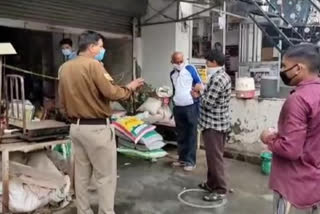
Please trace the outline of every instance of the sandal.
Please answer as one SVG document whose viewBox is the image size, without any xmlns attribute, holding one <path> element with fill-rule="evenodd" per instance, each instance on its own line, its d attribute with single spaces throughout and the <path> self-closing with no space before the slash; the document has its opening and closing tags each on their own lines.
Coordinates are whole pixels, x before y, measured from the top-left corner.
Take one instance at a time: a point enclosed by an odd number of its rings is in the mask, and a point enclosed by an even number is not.
<svg viewBox="0 0 320 214">
<path fill-rule="evenodd" d="M 213 192 L 213 191 L 208 185 L 205 181 L 204 183 L 199 184 L 198 187 L 209 192 Z"/>
<path fill-rule="evenodd" d="M 223 194 L 215 192 L 213 193 L 212 193 L 203 197 L 203 200 L 209 202 L 213 202 L 220 201 L 226 199 L 226 194 Z"/>
</svg>

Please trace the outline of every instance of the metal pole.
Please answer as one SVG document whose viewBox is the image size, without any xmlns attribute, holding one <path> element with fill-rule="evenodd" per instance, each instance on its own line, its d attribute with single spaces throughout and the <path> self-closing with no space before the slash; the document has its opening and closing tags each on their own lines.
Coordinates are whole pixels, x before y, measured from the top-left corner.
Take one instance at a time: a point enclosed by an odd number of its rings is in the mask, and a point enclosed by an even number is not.
<svg viewBox="0 0 320 214">
<path fill-rule="evenodd" d="M 155 18 L 157 16 L 161 14 L 170 8 L 176 1 L 177 0 L 174 0 L 171 2 L 166 6 L 162 9 L 157 12 L 153 15 L 144 21 L 144 23 L 146 23 L 151 20 Z"/>
<path fill-rule="evenodd" d="M 278 45 L 278 43 L 277 45 L 273 39 L 272 39 L 261 25 L 258 21 L 257 23 L 257 20 L 250 14 L 249 16 L 251 19 L 259 28 L 265 35 L 269 42 L 273 44 L 281 54 L 282 50 L 281 49 Z"/>
<path fill-rule="evenodd" d="M 180 0 L 181 2 L 193 4 L 204 5 L 210 5 L 212 4 L 208 3 L 200 1 L 199 2 L 195 1 L 185 0 Z"/>
<path fill-rule="evenodd" d="M 132 55 L 133 59 L 132 63 L 133 69 L 133 79 L 136 79 L 136 32 L 137 20 L 135 17 L 133 20 L 133 24 L 132 28 L 133 32 L 132 35 L 133 37 L 132 42 L 133 40 L 132 45 Z"/>
<path fill-rule="evenodd" d="M 312 1 L 314 0 L 307 0 L 313 5 L 311 6 L 315 7 L 318 12 L 320 12 L 320 9 L 317 4 Z"/>
<path fill-rule="evenodd" d="M 249 62 L 249 31 L 250 33 L 249 29 L 250 31 L 249 27 L 250 29 L 250 24 L 246 24 L 245 29 L 245 39 L 246 37 L 245 42 L 245 46 L 244 50 L 245 54 L 245 62 Z"/>
<path fill-rule="evenodd" d="M 250 0 L 262 14 L 269 23 L 270 23 L 280 36 L 280 38 L 283 38 L 286 42 L 287 43 L 291 46 L 293 46 L 294 45 L 286 35 L 279 29 L 278 30 L 278 26 L 275 23 L 265 12 L 259 5 L 255 0 Z M 280 13 L 282 12 L 281 10 Z"/>
<path fill-rule="evenodd" d="M 189 24 L 188 34 L 189 46 L 188 50 L 189 54 L 188 52 L 189 58 L 189 62 L 191 63 L 193 57 L 192 52 L 192 47 L 193 41 L 192 43 L 193 30 L 192 32 L 194 22 L 190 21 Z"/>
<path fill-rule="evenodd" d="M 2 88 L 3 87 L 2 84 L 3 77 L 2 79 L 3 73 L 3 57 L 5 56 L 0 56 L 0 123 L 3 123 L 2 118 L 3 120 L 2 116 L 3 116 L 1 112 L 2 112 L 2 90 L 3 92 Z M 6 128 L 2 125 L 4 124 L 0 124 L 1 128 L 0 126 L 0 135 L 1 137 L 4 133 L 4 128 Z M 0 138 L 0 142 L 1 144 L 1 140 Z M 7 199 L 2 199 L 5 200 Z M 8 205 L 7 203 L 6 205 Z"/>
<path fill-rule="evenodd" d="M 193 18 L 198 18 L 194 16 L 196 16 L 211 10 L 215 7 L 214 6 L 210 6 L 212 7 L 207 8 L 195 13 L 183 18 L 176 20 L 170 21 L 166 21 L 151 23 L 145 23 L 140 26 L 144 26 L 153 25 L 161 24 L 165 24 L 178 22 L 182 22 L 190 20 Z"/>
<path fill-rule="evenodd" d="M 278 12 L 276 7 L 268 0 L 265 1 L 269 4 L 267 5 L 270 5 L 273 10 L 279 13 L 280 14 L 278 14 L 282 21 L 286 23 L 289 26 L 291 26 L 291 28 L 295 34 L 296 33 L 303 41 L 305 41 L 304 37 L 300 34 L 288 20 L 283 16 L 281 11 L 279 12 Z"/>
<path fill-rule="evenodd" d="M 280 78 L 281 62 L 282 55 L 282 51 L 279 53 L 278 60 L 278 70 L 277 75 L 278 79 L 277 84 L 278 82 L 277 87 L 277 92 L 280 93 L 280 80 L 281 82 Z M 282 14 L 283 10 L 283 0 L 281 0 L 280 3 L 280 14 Z M 279 46 L 281 50 L 283 50 L 283 43 L 281 39 L 279 41 Z"/>
<path fill-rule="evenodd" d="M 156 25 L 165 24 L 177 23 L 182 22 L 195 20 L 206 19 L 206 17 L 192 17 L 194 18 L 189 18 L 187 19 L 183 18 L 178 20 L 170 21 L 164 21 L 149 23 L 145 23 L 140 25 L 141 27 L 148 26 Z"/>
<path fill-rule="evenodd" d="M 211 19 L 211 49 L 214 49 L 214 38 L 213 34 L 214 28 L 213 23 L 214 21 L 213 20 L 214 18 L 212 13 L 210 13 Z"/>
<path fill-rule="evenodd" d="M 279 52 L 278 63 L 278 69 L 277 76 L 278 80 L 277 84 L 278 82 L 277 87 L 277 92 L 280 93 L 280 80 L 281 82 L 280 77 L 281 64 L 282 52 Z M 279 46 L 281 50 L 282 48 L 282 40 L 279 40 Z"/>
<path fill-rule="evenodd" d="M 0 113 L 1 115 L 1 110 L 2 110 L 1 106 L 2 100 L 2 82 L 3 68 L 3 56 L 0 56 Z"/>
<path fill-rule="evenodd" d="M 256 62 L 256 59 L 255 61 L 256 57 L 255 58 L 256 51 L 255 51 L 256 49 L 256 45 L 255 47 L 256 43 L 256 32 L 255 30 L 256 28 L 254 24 L 252 24 L 252 34 L 253 32 L 252 39 L 252 62 Z"/>
<path fill-rule="evenodd" d="M 180 0 L 177 0 L 177 4 L 176 15 L 176 19 L 177 21 L 180 17 Z"/>
<path fill-rule="evenodd" d="M 236 79 L 240 77 L 240 67 L 242 60 L 243 55 L 242 54 L 242 48 L 243 50 L 242 45 L 242 23 L 240 23 L 239 28 L 239 40 L 238 47 L 239 45 L 238 54 L 239 52 L 238 58 L 238 62 L 239 64 L 237 72 L 235 76 Z"/>
<path fill-rule="evenodd" d="M 242 61 L 242 56 L 243 58 L 242 53 L 242 23 L 240 23 L 239 28 L 239 48 L 238 52 L 239 54 L 239 65 L 240 65 Z"/>
<path fill-rule="evenodd" d="M 224 22 L 223 33 L 223 53 L 226 54 L 226 32 L 227 28 L 226 11 L 227 8 L 226 1 L 224 1 L 223 10 L 223 18 Z"/>
<path fill-rule="evenodd" d="M 183 18 L 175 20 L 165 21 L 155 22 L 151 23 L 147 23 L 145 22 L 141 24 L 142 28 L 144 26 L 157 25 L 162 24 L 166 24 L 180 22 L 189 21 L 197 19 L 205 19 L 202 17 L 193 17 L 195 16 L 205 12 L 209 10 L 209 7 L 208 9 L 201 11 L 200 12 L 200 13 L 190 15 L 190 16 Z M 241 19 L 247 20 L 249 18 L 232 13 L 225 11 L 224 13 L 229 16 Z M 214 12 L 222 14 L 221 13 L 221 9 L 217 9 L 213 7 L 212 6 L 210 10 Z M 181 0 L 180 0 L 180 2 L 186 2 Z M 197 4 L 196 2 L 195 4 Z"/>
<path fill-rule="evenodd" d="M 133 30 L 132 35 L 133 37 L 132 42 L 133 40 L 132 47 L 132 58 L 133 56 L 132 62 L 133 70 L 132 77 L 134 81 L 136 78 L 136 27 L 138 23 L 136 18 L 133 19 L 133 23 L 132 30 Z M 132 94 L 132 100 L 131 98 L 132 106 L 132 113 L 135 113 L 136 109 L 135 99 L 136 95 L 134 91 Z"/>
<path fill-rule="evenodd" d="M 2 183 L 3 181 L 2 188 L 3 188 L 2 192 L 2 213 L 5 213 L 3 214 L 9 213 L 9 175 L 9 152 L 8 150 L 4 150 L 3 152 L 2 150 Z"/>
<path fill-rule="evenodd" d="M 4 65 L 6 64 L 5 56 L 0 56 L 0 118 L 3 119 L 2 116 L 6 116 L 6 113 L 2 114 L 3 108 L 2 110 L 2 106 L 3 102 L 2 101 L 4 97 L 5 99 L 5 94 L 3 88 L 4 87 L 6 83 L 5 82 L 5 69 Z M 0 136 L 4 134 L 4 130 L 8 123 L 7 118 L 4 127 L 2 123 L 1 125 L 0 132 Z M 8 108 L 7 105 L 4 106 L 5 110 L 9 109 Z M 0 123 L 1 123 L 5 122 L 1 120 Z M 1 143 L 1 139 L 0 141 Z"/>
</svg>

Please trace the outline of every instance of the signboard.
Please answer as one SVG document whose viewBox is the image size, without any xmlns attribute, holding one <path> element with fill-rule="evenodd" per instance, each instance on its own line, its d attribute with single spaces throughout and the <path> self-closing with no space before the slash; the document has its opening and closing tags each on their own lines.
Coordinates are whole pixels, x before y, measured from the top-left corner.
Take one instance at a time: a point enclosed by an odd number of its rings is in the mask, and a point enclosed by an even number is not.
<svg viewBox="0 0 320 214">
<path fill-rule="evenodd" d="M 197 70 L 200 77 L 203 83 L 206 84 L 208 81 L 208 77 L 207 70 L 206 66 L 201 65 L 200 67 L 200 65 L 198 66 L 196 65 Z"/>
</svg>

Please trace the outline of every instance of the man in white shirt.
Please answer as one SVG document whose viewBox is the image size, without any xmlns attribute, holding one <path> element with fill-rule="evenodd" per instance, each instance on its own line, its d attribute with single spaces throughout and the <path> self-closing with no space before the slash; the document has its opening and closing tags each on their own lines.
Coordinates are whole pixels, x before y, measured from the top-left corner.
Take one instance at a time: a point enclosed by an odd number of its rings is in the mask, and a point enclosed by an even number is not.
<svg viewBox="0 0 320 214">
<path fill-rule="evenodd" d="M 180 167 L 184 167 L 184 171 L 192 171 L 196 166 L 196 158 L 197 136 L 197 125 L 199 110 L 199 99 L 194 99 L 191 95 L 192 88 L 203 84 L 202 83 L 200 77 L 196 69 L 193 65 L 187 64 L 185 63 L 183 54 L 180 52 L 175 52 L 172 56 L 173 71 L 170 74 L 170 78 L 172 82 L 174 93 L 173 97 L 174 107 L 173 111 L 176 125 L 176 129 L 178 137 L 178 153 L 179 157 L 178 161 L 174 162 L 172 166 Z"/>
</svg>

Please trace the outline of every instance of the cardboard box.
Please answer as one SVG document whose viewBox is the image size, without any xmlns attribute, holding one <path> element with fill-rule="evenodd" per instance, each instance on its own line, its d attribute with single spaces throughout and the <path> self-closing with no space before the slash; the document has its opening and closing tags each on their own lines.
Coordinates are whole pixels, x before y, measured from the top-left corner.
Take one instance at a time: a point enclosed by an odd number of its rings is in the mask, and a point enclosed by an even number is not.
<svg viewBox="0 0 320 214">
<path fill-rule="evenodd" d="M 278 56 L 278 52 L 275 48 L 271 47 L 267 47 L 269 48 L 262 48 L 261 57 L 262 57 L 262 61 L 274 61 Z"/>
</svg>

